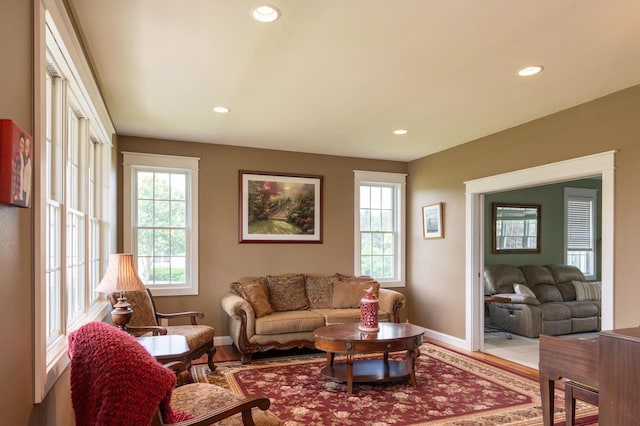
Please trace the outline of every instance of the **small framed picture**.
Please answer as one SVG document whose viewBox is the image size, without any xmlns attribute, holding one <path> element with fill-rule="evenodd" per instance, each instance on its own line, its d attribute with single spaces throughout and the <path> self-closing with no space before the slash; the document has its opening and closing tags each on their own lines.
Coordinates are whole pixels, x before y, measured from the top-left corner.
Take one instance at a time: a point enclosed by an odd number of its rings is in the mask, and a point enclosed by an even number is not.
<svg viewBox="0 0 640 426">
<path fill-rule="evenodd" d="M 322 176 L 283 173 L 259 172 L 239 170 L 239 243 L 322 243 Z"/>
<path fill-rule="evenodd" d="M 29 208 L 31 205 L 32 191 L 33 157 L 33 138 L 10 119 L 0 119 L 0 203 Z"/>
<path fill-rule="evenodd" d="M 422 207 L 423 237 L 425 239 L 429 239 L 444 238 L 443 203 L 434 204 Z"/>
</svg>

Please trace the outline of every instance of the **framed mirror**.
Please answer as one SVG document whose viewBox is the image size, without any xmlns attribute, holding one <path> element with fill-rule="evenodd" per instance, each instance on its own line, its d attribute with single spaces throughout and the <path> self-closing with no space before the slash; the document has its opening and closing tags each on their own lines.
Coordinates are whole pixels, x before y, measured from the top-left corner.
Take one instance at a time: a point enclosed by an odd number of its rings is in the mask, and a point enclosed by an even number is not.
<svg viewBox="0 0 640 426">
<path fill-rule="evenodd" d="M 522 204 L 492 203 L 493 209 L 492 232 L 493 236 L 492 253 L 496 254 L 505 253 L 513 254 L 522 253 L 539 253 L 541 250 L 541 206 L 538 204 Z"/>
</svg>

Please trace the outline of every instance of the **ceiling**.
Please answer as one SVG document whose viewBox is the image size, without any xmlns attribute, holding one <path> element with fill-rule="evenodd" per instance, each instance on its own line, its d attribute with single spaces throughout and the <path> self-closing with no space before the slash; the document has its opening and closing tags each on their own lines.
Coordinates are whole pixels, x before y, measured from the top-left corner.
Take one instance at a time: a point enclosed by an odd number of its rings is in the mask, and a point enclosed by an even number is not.
<svg viewBox="0 0 640 426">
<path fill-rule="evenodd" d="M 261 2 L 246 0 L 67 0 L 82 38 L 118 134 L 355 157 L 409 161 L 452 147 L 640 83 L 640 0 L 565 0 L 543 1 L 482 0 L 269 0 L 283 12 L 279 20 L 269 25 L 252 20 L 250 10 Z M 544 72 L 528 78 L 518 77 L 517 70 L 533 64 L 544 65 Z M 213 113 L 212 108 L 221 104 L 232 109 L 228 114 Z M 398 127 L 410 130 L 405 136 L 391 134 Z"/>
</svg>

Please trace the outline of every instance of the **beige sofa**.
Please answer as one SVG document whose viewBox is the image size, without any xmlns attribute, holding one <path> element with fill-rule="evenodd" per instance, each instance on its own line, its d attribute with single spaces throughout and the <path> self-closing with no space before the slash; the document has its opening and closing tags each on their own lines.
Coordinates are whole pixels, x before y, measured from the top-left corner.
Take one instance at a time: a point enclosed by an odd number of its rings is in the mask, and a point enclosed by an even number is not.
<svg viewBox="0 0 640 426">
<path fill-rule="evenodd" d="M 601 318 L 601 288 L 599 282 L 588 283 L 579 268 L 568 265 L 531 265 L 518 267 L 507 265 L 487 265 L 484 272 L 485 296 L 494 296 L 510 298 L 510 303 L 488 303 L 488 308 L 491 322 L 509 332 L 529 337 L 537 337 L 541 334 L 558 335 L 596 331 L 600 330 Z"/>
<path fill-rule="evenodd" d="M 230 335 L 241 354 L 241 363 L 249 363 L 253 353 L 274 349 L 314 348 L 314 330 L 331 323 L 359 322 L 359 303 L 367 288 L 373 287 L 379 299 L 379 322 L 400 322 L 401 312 L 405 305 L 405 298 L 403 294 L 393 290 L 381 288 L 378 282 L 368 277 L 357 277 L 338 274 L 329 275 L 309 274 L 282 274 L 259 277 L 244 278 L 231 284 L 231 290 L 223 296 L 221 303 L 223 310 L 228 314 Z"/>
</svg>

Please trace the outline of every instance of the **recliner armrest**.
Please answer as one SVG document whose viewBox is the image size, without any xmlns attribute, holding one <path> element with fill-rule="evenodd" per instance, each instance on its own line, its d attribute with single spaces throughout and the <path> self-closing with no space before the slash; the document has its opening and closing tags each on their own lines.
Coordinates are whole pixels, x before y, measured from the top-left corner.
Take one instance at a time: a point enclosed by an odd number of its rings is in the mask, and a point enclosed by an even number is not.
<svg viewBox="0 0 640 426">
<path fill-rule="evenodd" d="M 492 296 L 498 297 L 502 297 L 509 298 L 511 302 L 504 302 L 506 303 L 517 304 L 521 304 L 536 305 L 534 306 L 540 305 L 540 301 L 537 298 L 521 294 L 509 293 L 499 293 Z"/>
</svg>

